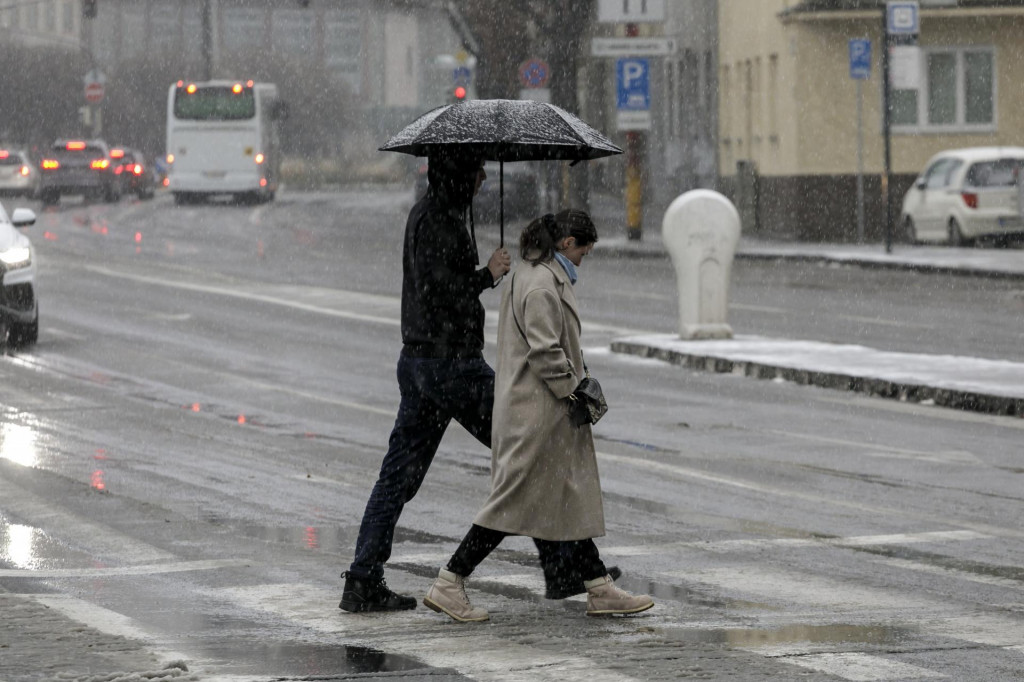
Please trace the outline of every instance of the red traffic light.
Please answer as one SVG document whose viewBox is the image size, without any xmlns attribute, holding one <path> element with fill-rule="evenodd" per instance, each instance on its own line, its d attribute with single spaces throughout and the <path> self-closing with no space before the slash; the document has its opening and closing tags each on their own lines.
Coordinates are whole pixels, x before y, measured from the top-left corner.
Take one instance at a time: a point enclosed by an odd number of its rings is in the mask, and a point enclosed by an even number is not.
<svg viewBox="0 0 1024 682">
<path fill-rule="evenodd" d="M 461 86 L 457 86 L 454 90 L 454 97 L 459 100 L 465 99 L 467 92 L 465 87 Z"/>
</svg>

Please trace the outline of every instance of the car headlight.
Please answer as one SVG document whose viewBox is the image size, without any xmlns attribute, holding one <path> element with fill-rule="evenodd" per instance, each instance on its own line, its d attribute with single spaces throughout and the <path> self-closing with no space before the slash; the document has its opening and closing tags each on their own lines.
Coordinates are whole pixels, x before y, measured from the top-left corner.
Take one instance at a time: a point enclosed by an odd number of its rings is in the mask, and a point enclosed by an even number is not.
<svg viewBox="0 0 1024 682">
<path fill-rule="evenodd" d="M 0 262 L 9 270 L 26 267 L 31 264 L 31 252 L 30 248 L 23 246 L 17 246 L 4 251 L 0 251 Z"/>
</svg>

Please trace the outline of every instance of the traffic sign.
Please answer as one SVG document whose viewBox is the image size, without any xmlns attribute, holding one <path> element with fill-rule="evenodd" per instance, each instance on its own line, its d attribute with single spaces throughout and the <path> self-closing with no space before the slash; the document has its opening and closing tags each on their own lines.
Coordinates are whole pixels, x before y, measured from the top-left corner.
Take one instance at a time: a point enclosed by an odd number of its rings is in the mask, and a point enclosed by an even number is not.
<svg viewBox="0 0 1024 682">
<path fill-rule="evenodd" d="M 623 38 L 592 38 L 591 43 L 591 55 L 599 57 L 621 57 L 670 56 L 676 52 L 676 41 L 672 38 L 644 37 L 625 37 Z"/>
<path fill-rule="evenodd" d="M 84 94 L 86 102 L 94 104 L 99 103 L 104 97 L 104 84 L 100 82 L 90 82 L 85 84 Z"/>
<path fill-rule="evenodd" d="M 598 22 L 619 23 L 661 22 L 665 20 L 665 0 L 598 0 Z"/>
<path fill-rule="evenodd" d="M 469 67 L 460 65 L 453 69 L 453 80 L 455 85 L 460 86 L 468 86 L 471 80 L 472 72 Z"/>
<path fill-rule="evenodd" d="M 521 84 L 527 88 L 542 88 L 547 85 L 550 75 L 550 67 L 546 62 L 538 58 L 532 58 L 521 63 L 518 69 L 518 73 Z"/>
<path fill-rule="evenodd" d="M 849 42 L 849 66 L 851 79 L 860 80 L 865 80 L 870 77 L 871 67 L 871 41 L 867 39 L 851 39 Z"/>
<path fill-rule="evenodd" d="M 916 0 L 891 0 L 886 4 L 887 14 L 886 29 L 888 35 L 916 35 L 920 33 L 919 4 Z"/>
<path fill-rule="evenodd" d="M 643 111 L 649 111 L 650 107 L 649 74 L 649 60 L 641 58 L 618 59 L 616 64 L 617 80 L 617 106 L 618 110 Z"/>
<path fill-rule="evenodd" d="M 617 128 L 621 131 L 649 130 L 651 128 L 649 60 L 641 58 L 618 59 L 616 63 L 617 83 Z"/>
</svg>

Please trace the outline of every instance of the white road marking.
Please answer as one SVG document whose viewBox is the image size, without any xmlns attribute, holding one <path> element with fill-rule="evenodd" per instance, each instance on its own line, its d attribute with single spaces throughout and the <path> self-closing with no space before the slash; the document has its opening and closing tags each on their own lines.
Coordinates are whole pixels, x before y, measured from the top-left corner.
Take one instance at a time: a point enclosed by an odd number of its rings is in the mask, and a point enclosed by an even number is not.
<svg viewBox="0 0 1024 682">
<path fill-rule="evenodd" d="M 732 552 L 747 549 L 758 550 L 773 547 L 817 547 L 826 546 L 851 547 L 968 541 L 973 540 L 992 539 L 993 536 L 966 530 L 958 531 L 935 531 L 929 532 L 831 538 L 778 538 L 726 540 L 710 542 L 679 542 L 602 548 L 602 554 L 629 556 L 664 555 L 674 549 L 690 549 L 711 552 Z"/>
<path fill-rule="evenodd" d="M 305 303 L 296 299 L 283 298 L 238 288 L 193 282 L 166 279 L 116 271 L 102 266 L 88 265 L 87 270 L 104 276 L 177 289 L 224 296 L 281 306 L 334 317 L 394 326 L 400 326 L 400 317 L 382 317 L 378 315 L 370 315 Z M 346 299 L 360 298 L 365 301 L 377 300 L 391 302 L 396 299 L 388 297 L 377 297 L 338 290 L 334 293 Z M 308 289 L 304 287 L 295 291 Z"/>
<path fill-rule="evenodd" d="M 902 559 L 885 557 L 870 557 L 869 560 L 875 563 L 901 569 L 922 572 L 946 577 L 989 585 L 1014 589 L 1024 589 L 1024 583 L 1018 580 L 981 574 L 914 561 Z"/>
<path fill-rule="evenodd" d="M 6 511 L 53 536 L 74 546 L 83 539 L 88 539 L 88 551 L 100 556 L 117 557 L 119 563 L 136 564 L 173 561 L 177 558 L 174 554 L 167 552 L 103 525 L 96 524 L 83 520 L 75 514 L 65 511 L 51 501 L 33 494 L 3 478 L 0 478 L 0 511 Z"/>
<path fill-rule="evenodd" d="M 922 451 L 863 441 L 856 441 L 781 430 L 768 430 L 767 432 L 786 437 L 849 447 L 861 451 L 868 456 L 884 456 L 899 455 L 909 459 L 947 463 L 978 464 L 982 462 L 978 457 L 969 452 L 960 450 L 940 451 Z"/>
<path fill-rule="evenodd" d="M 588 659 L 571 653 L 561 654 L 492 635 L 488 625 L 454 625 L 444 617 L 424 609 L 390 614 L 376 614 L 370 617 L 328 609 L 323 606 L 337 600 L 336 593 L 304 584 L 276 584 L 215 590 L 210 594 L 256 610 L 269 612 L 314 630 L 331 634 L 344 634 L 349 642 L 356 642 L 380 650 L 391 651 L 415 658 L 432 667 L 454 668 L 476 680 L 502 682 L 564 681 L 585 678 L 590 682 L 629 682 L 633 679 L 618 671 L 601 668 Z"/>
<path fill-rule="evenodd" d="M 916 666 L 876 656 L 852 652 L 850 653 L 831 653 L 796 656 L 784 660 L 788 663 L 856 682 L 879 682 L 889 680 L 900 680 L 945 678 L 948 676 Z"/>
<path fill-rule="evenodd" d="M 186 561 L 169 563 L 97 568 L 30 570 L 32 569 L 0 569 L 0 577 L 24 578 L 29 579 L 114 577 L 148 575 L 212 570 L 250 565 L 248 561 L 233 559 L 217 560 Z"/>
<path fill-rule="evenodd" d="M 880 515 L 959 527 L 994 536 L 1024 539 L 1024 529 L 995 526 L 988 524 L 939 516 L 935 514 L 908 511 L 907 508 L 875 506 L 825 495 L 818 495 L 798 490 L 765 485 L 722 474 L 716 474 L 694 468 L 646 459 L 636 456 L 627 456 L 598 452 L 597 456 L 600 461 L 615 466 L 627 466 L 684 479 L 691 479 L 722 486 L 737 488 L 759 494 L 783 497 L 791 500 L 798 499 L 818 506 L 825 505 L 856 510 L 875 515 Z"/>
<path fill-rule="evenodd" d="M 39 603 L 61 613 L 70 619 L 109 635 L 147 643 L 147 650 L 160 660 L 166 663 L 177 660 L 189 660 L 189 657 L 181 653 L 164 649 L 155 645 L 156 638 L 144 629 L 133 619 L 122 614 L 71 596 L 52 594 L 33 594 L 24 596 L 30 598 Z"/>
<path fill-rule="evenodd" d="M 734 598 L 783 605 L 790 611 L 800 611 L 804 606 L 834 614 L 839 611 L 845 614 L 867 614 L 877 619 L 879 614 L 897 613 L 904 616 L 910 610 L 937 611 L 942 605 L 937 600 L 909 595 L 905 589 L 876 587 L 859 584 L 853 580 L 842 580 L 804 573 L 789 572 L 762 565 L 744 567 L 695 568 L 664 573 L 665 576 L 708 585 Z"/>
</svg>

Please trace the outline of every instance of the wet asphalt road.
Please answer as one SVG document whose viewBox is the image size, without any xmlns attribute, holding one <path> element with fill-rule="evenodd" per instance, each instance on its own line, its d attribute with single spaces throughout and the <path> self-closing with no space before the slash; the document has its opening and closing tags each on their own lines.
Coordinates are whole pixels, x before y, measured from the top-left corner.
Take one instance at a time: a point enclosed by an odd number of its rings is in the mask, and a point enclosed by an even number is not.
<svg viewBox="0 0 1024 682">
<path fill-rule="evenodd" d="M 456 626 L 424 608 L 399 614 L 355 616 L 339 612 L 340 581 L 398 403 L 393 365 L 399 349 L 400 250 L 407 192 L 355 191 L 284 196 L 271 205 L 173 207 L 168 198 L 111 205 L 69 203 L 44 212 L 31 232 L 40 263 L 41 332 L 39 346 L 0 360 L 0 680 L 75 679 L 117 671 L 140 674 L 183 660 L 194 679 L 334 679 L 354 676 L 486 680 L 787 680 L 1020 679 L 1024 670 L 1022 495 L 1024 422 L 791 385 L 700 373 L 607 352 L 609 340 L 621 334 L 675 329 L 674 286 L 668 261 L 596 255 L 584 265 L 579 289 L 588 359 L 614 408 L 596 429 L 609 534 L 598 542 L 606 560 L 624 569 L 623 587 L 655 595 L 657 608 L 635 618 L 587 619 L 580 599 L 546 602 L 529 540 L 511 539 L 473 576 L 470 595 L 493 614 L 486 626 Z M 1019 282 L 797 265 L 736 262 L 730 322 L 738 333 L 863 343 L 877 348 L 1024 360 Z M 421 596 L 487 494 L 489 454 L 454 426 L 399 528 L 389 582 L 398 591 Z M 481 246 L 493 242 L 493 228 L 480 225 Z M 493 312 L 496 292 L 483 296 Z"/>
</svg>

